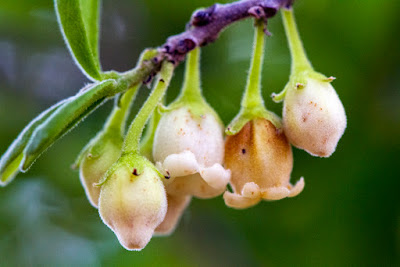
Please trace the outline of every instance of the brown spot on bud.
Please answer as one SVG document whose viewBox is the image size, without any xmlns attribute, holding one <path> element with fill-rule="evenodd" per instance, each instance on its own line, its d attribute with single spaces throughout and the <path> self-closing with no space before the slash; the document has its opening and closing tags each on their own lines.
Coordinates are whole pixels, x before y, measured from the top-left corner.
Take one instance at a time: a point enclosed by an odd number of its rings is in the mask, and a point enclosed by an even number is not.
<svg viewBox="0 0 400 267">
<path fill-rule="evenodd" d="M 138 176 L 141 174 L 138 174 L 138 172 L 136 168 L 135 167 L 132 173 L 133 175 Z"/>
</svg>

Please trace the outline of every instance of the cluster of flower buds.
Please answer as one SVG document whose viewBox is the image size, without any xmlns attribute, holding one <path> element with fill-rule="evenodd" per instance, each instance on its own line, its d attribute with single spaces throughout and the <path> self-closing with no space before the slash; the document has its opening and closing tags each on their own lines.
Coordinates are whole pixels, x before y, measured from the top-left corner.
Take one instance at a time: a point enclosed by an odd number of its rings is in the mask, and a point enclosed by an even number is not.
<svg viewBox="0 0 400 267">
<path fill-rule="evenodd" d="M 300 178 L 294 185 L 290 181 L 293 164 L 292 145 L 306 151 L 315 156 L 328 157 L 334 152 L 347 124 L 344 108 L 331 83 L 333 79 L 314 71 L 306 56 L 294 21 L 293 10 L 285 9 L 282 15 L 292 57 L 292 72 L 288 83 L 281 93 L 273 96 L 275 102 L 284 101 L 282 119 L 266 109 L 261 92 L 261 77 L 266 29 L 266 19 L 270 14 L 260 7 L 253 7 L 248 12 L 256 18 L 253 56 L 240 112 L 227 128 L 224 135 L 224 125 L 218 115 L 202 97 L 200 82 L 200 48 L 193 42 L 188 50 L 194 49 L 188 55 L 183 86 L 180 96 L 169 106 L 156 109 L 162 100 L 172 77 L 175 66 L 171 59 L 161 61 L 155 60 L 159 54 L 156 50 L 149 50 L 143 53 L 139 66 L 156 63 L 161 65 L 154 88 L 126 132 L 125 126 L 131 104 L 138 88 L 127 89 L 135 84 L 126 82 L 138 73 L 134 71 L 126 73 L 122 76 L 116 73 L 103 73 L 91 68 L 87 74 L 99 82 L 90 86 L 74 97 L 49 109 L 28 125 L 0 160 L 0 186 L 11 181 L 19 170 L 25 171 L 41 153 L 109 96 L 124 92 L 122 96 L 117 97 L 114 108 L 104 127 L 84 149 L 74 166 L 79 167 L 81 181 L 91 204 L 98 209 L 102 220 L 116 235 L 121 244 L 128 250 L 142 250 L 154 235 L 166 235 L 172 233 L 192 198 L 208 199 L 222 195 L 226 205 L 233 208 L 242 209 L 256 205 L 262 200 L 277 200 L 298 195 L 304 188 L 304 179 Z M 71 14 L 80 13 L 79 5 L 62 4 L 57 9 L 77 7 Z M 153 113 L 146 135 L 142 137 L 143 129 Z M 151 72 L 148 82 L 155 76 Z M 232 191 L 226 190 L 229 183 Z M 67 19 L 62 15 L 61 23 Z M 74 42 L 81 47 L 81 42 Z"/>
<path fill-rule="evenodd" d="M 155 88 L 131 126 L 123 144 L 121 127 L 117 137 L 109 138 L 112 127 L 107 126 L 84 151 L 80 161 L 81 177 L 89 198 L 95 207 L 99 206 L 100 217 L 116 234 L 121 244 L 129 250 L 141 250 L 153 235 L 167 235 L 173 232 L 193 197 L 204 199 L 216 197 L 222 194 L 226 205 L 233 208 L 242 209 L 254 206 L 262 200 L 277 200 L 298 195 L 304 188 L 304 179 L 300 178 L 294 185 L 290 181 L 293 164 L 292 145 L 303 149 L 311 154 L 326 157 L 332 154 L 346 126 L 346 118 L 343 106 L 330 83 L 332 79 L 315 72 L 307 60 L 295 27 L 292 11 L 284 10 L 283 17 L 293 58 L 292 73 L 288 84 L 282 93 L 273 97 L 276 102 L 284 98 L 283 120 L 265 108 L 260 85 L 265 39 L 265 25 L 263 21 L 256 21 L 256 26 L 253 55 L 246 88 L 239 113 L 226 129 L 227 137 L 224 137 L 224 126 L 217 114 L 206 102 L 201 93 L 199 63 L 200 49 L 196 48 L 188 54 L 183 87 L 180 96 L 167 107 L 161 106 L 156 111 L 154 103 L 159 103 L 162 97 L 160 90 L 166 86 L 170 78 L 159 78 Z M 141 132 L 151 111 L 153 116 L 145 136 L 139 146 Z M 146 108 L 146 104 L 151 102 L 154 108 Z M 232 191 L 226 190 L 229 182 Z M 97 187 L 92 184 L 98 182 Z"/>
</svg>

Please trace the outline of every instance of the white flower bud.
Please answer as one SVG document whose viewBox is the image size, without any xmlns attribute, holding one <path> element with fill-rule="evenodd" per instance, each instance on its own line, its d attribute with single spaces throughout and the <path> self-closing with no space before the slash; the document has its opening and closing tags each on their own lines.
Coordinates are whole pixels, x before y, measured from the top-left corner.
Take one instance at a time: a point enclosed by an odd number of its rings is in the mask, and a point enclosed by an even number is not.
<svg viewBox="0 0 400 267">
<path fill-rule="evenodd" d="M 142 250 L 150 240 L 157 226 L 164 220 L 167 210 L 167 200 L 164 186 L 157 172 L 150 162 L 141 157 L 129 155 L 125 155 L 115 164 L 110 169 L 107 174 L 107 181 L 102 185 L 99 202 L 99 209 L 100 215 L 104 223 L 113 230 L 122 246 L 129 250 Z"/>
<path fill-rule="evenodd" d="M 290 142 L 295 146 L 302 149 L 315 156 L 328 157 L 335 151 L 338 142 L 344 132 L 347 122 L 344 108 L 338 96 L 330 82 L 319 80 L 312 78 L 308 78 L 307 82 L 303 88 L 291 88 L 287 91 L 284 102 L 283 119 L 284 130 Z"/>
<path fill-rule="evenodd" d="M 156 162 L 159 169 L 169 178 L 166 182 L 166 189 L 169 194 L 174 195 L 192 195 L 201 198 L 211 198 L 223 193 L 230 178 L 230 171 L 226 170 L 222 167 L 224 151 L 223 127 L 213 113 L 206 113 L 200 117 L 192 114 L 189 107 L 180 107 L 167 113 L 161 118 L 155 136 L 153 150 L 153 157 Z"/>
</svg>

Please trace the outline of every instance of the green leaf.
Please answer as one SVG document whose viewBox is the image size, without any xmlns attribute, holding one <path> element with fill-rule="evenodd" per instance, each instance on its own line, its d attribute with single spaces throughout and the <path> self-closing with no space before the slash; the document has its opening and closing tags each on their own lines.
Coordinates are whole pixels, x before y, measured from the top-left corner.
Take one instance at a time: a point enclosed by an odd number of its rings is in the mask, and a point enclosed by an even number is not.
<svg viewBox="0 0 400 267">
<path fill-rule="evenodd" d="M 90 87 L 85 88 L 73 98 L 64 104 L 55 112 L 50 116 L 34 131 L 30 140 L 24 151 L 24 156 L 21 163 L 20 168 L 21 171 L 27 171 L 40 155 L 50 147 L 54 143 L 73 128 L 93 111 L 102 104 L 103 104 L 108 97 L 115 94 L 114 90 L 116 89 L 117 83 L 115 80 L 110 79 L 88 86 Z"/>
<path fill-rule="evenodd" d="M 5 185 L 12 181 L 14 177 L 18 174 L 19 170 L 19 166 L 23 158 L 23 151 L 30 139 L 34 130 L 50 116 L 63 104 L 70 99 L 66 99 L 52 106 L 43 112 L 28 124 L 14 141 L 9 147 L 0 160 L 0 185 L 4 186 Z"/>
<path fill-rule="evenodd" d="M 58 20 L 64 39 L 75 61 L 85 75 L 92 80 L 101 80 L 101 70 L 98 53 L 99 11 L 99 0 L 55 0 L 55 7 Z"/>
</svg>

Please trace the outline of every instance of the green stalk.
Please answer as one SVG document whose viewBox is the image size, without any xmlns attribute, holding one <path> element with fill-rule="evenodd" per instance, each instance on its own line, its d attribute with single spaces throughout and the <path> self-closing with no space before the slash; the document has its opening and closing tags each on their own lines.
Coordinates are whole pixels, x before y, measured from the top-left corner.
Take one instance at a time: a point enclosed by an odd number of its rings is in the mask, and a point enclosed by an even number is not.
<svg viewBox="0 0 400 267">
<path fill-rule="evenodd" d="M 158 80 L 152 92 L 138 113 L 131 125 L 128 131 L 123 147 L 122 154 L 135 153 L 139 153 L 140 149 L 139 144 L 140 140 L 145 124 L 164 95 L 172 77 L 174 69 L 174 65 L 169 62 L 164 62 L 162 65 Z"/>
<path fill-rule="evenodd" d="M 188 54 L 187 57 L 187 62 L 185 66 L 185 74 L 183 86 L 179 98 L 178 96 L 178 101 L 195 102 L 203 99 L 201 91 L 200 78 L 199 62 L 200 56 L 200 48 L 196 48 Z"/>
<path fill-rule="evenodd" d="M 292 74 L 307 70 L 312 70 L 312 65 L 308 59 L 299 34 L 296 24 L 293 11 L 292 9 L 282 9 L 282 17 L 285 30 L 288 40 L 288 42 L 292 58 L 292 65 L 291 70 Z"/>
<path fill-rule="evenodd" d="M 120 98 L 116 98 L 116 101 L 120 101 L 115 103 L 113 110 L 104 126 L 104 130 L 109 132 L 110 131 L 119 131 L 123 137 L 126 126 L 126 121 L 128 117 L 130 108 L 138 90 L 139 85 L 137 85 L 125 92 Z"/>
<path fill-rule="evenodd" d="M 264 108 L 264 102 L 262 97 L 261 88 L 261 77 L 262 65 L 264 57 L 264 46 L 265 42 L 264 23 L 260 21 L 256 21 L 256 28 L 254 38 L 254 43 L 252 59 L 245 92 L 241 104 L 243 111 L 255 108 Z"/>
</svg>

